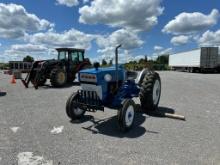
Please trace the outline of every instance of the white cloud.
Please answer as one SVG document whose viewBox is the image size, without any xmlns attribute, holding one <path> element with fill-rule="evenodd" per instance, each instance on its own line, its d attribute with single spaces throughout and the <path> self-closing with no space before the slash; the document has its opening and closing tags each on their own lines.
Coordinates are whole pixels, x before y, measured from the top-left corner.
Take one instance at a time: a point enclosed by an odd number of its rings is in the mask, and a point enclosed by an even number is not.
<svg viewBox="0 0 220 165">
<path fill-rule="evenodd" d="M 172 50 L 172 48 L 168 48 L 166 49 L 165 49 L 158 53 L 158 55 L 163 55 L 172 53 L 173 48 Z"/>
<path fill-rule="evenodd" d="M 163 47 L 161 46 L 155 45 L 154 48 L 155 51 L 158 51 L 163 49 Z"/>
<path fill-rule="evenodd" d="M 163 13 L 163 7 L 160 6 L 161 0 L 95 0 L 93 1 L 92 1 L 90 6 L 86 5 L 80 8 L 79 11 L 80 15 L 79 22 L 89 24 L 96 24 L 100 23 L 109 25 L 113 27 L 118 27 L 125 28 L 142 31 L 148 30 L 158 23 L 157 17 Z"/>
<path fill-rule="evenodd" d="M 164 55 L 171 54 L 173 49 L 171 48 L 168 48 L 164 49 L 159 52 L 154 53 L 153 52 L 152 57 L 155 58 L 159 56 Z"/>
<path fill-rule="evenodd" d="M 12 46 L 8 49 L 4 51 L 3 55 L 4 59 L 1 61 L 19 60 L 23 60 L 24 57 L 28 55 L 32 56 L 36 60 L 41 60 L 52 59 L 57 58 L 57 51 L 53 48 L 46 47 L 45 45 L 36 44 L 32 44 L 28 43 L 29 44 L 20 44 L 10 45 Z"/>
<path fill-rule="evenodd" d="M 3 56 L 4 54 L 5 58 L 0 58 L 5 61 L 12 60 L 22 60 L 26 55 L 30 55 L 34 57 L 36 61 L 37 60 L 42 60 L 47 59 L 56 58 L 57 54 L 55 48 L 60 47 L 73 47 L 75 48 L 90 49 L 92 40 L 96 39 L 98 35 L 87 34 L 82 32 L 75 29 L 71 29 L 68 31 L 64 31 L 63 33 L 59 33 L 52 31 L 51 31 L 36 33 L 32 35 L 26 35 L 24 39 L 25 39 L 26 44 L 19 44 L 11 45 L 11 47 L 4 51 Z"/>
<path fill-rule="evenodd" d="M 11 50 L 15 51 L 26 52 L 38 52 L 45 51 L 48 49 L 44 46 L 40 45 L 26 44 L 16 44 L 11 46 Z"/>
<path fill-rule="evenodd" d="M 16 38 L 23 37 L 26 33 L 31 32 L 35 32 L 43 30 L 46 30 L 54 27 L 54 24 L 53 24 L 48 21 L 47 20 L 38 18 L 36 15 L 28 13 L 24 7 L 20 5 L 12 4 L 8 4 L 0 3 L 0 38 Z"/>
<path fill-rule="evenodd" d="M 125 49 L 133 49 L 141 46 L 144 42 L 139 38 L 137 33 L 133 31 L 131 31 L 124 29 L 120 29 L 118 30 L 113 32 L 113 33 L 106 37 L 104 36 L 99 36 L 97 40 L 97 44 L 101 47 L 107 47 L 112 46 L 114 47 L 120 44 L 122 44 L 122 47 Z"/>
<path fill-rule="evenodd" d="M 120 29 L 107 36 L 98 36 L 97 39 L 97 45 L 98 45 L 100 49 L 97 51 L 103 56 L 101 57 L 108 60 L 114 58 L 114 51 L 116 46 L 120 44 L 122 44 L 122 47 L 121 52 L 124 52 L 122 53 L 124 58 L 124 56 L 128 57 L 129 55 L 129 50 L 131 50 L 142 46 L 144 42 L 139 38 L 137 33 L 133 31 L 129 31 L 125 29 Z"/>
<path fill-rule="evenodd" d="M 209 15 L 205 15 L 205 14 L 199 12 L 189 13 L 184 12 L 176 16 L 175 19 L 172 20 L 166 24 L 162 31 L 166 33 L 169 33 L 177 35 L 182 34 L 189 34 L 194 33 L 199 31 L 204 30 L 216 24 L 218 24 L 217 23 L 219 16 L 219 12 L 217 9 L 213 9 Z"/>
<path fill-rule="evenodd" d="M 80 3 L 79 2 L 78 0 L 56 0 L 57 2 L 57 4 L 64 5 L 68 6 L 66 7 L 71 7 L 76 6 Z"/>
<path fill-rule="evenodd" d="M 2 46 L 1 42 L 0 44 L 0 48 Z"/>
<path fill-rule="evenodd" d="M 88 34 L 82 32 L 75 29 L 71 29 L 71 30 L 63 32 L 63 33 L 50 32 L 42 33 L 37 33 L 33 35 L 27 36 L 26 40 L 31 42 L 32 43 L 45 45 L 48 47 L 54 48 L 57 47 L 71 47 L 89 49 L 91 46 L 91 41 L 96 38 L 96 35 Z"/>
<path fill-rule="evenodd" d="M 198 43 L 202 46 L 220 46 L 220 30 L 214 31 L 216 32 L 210 31 L 209 30 L 204 33 L 202 35 L 198 40 Z"/>
<path fill-rule="evenodd" d="M 3 54 L 7 60 L 23 60 L 24 57 L 28 55 L 32 56 L 36 60 L 52 58 L 54 54 L 51 53 L 49 48 L 46 47 L 42 45 L 30 44 L 14 44 L 16 45 L 11 45 L 11 47 L 9 49 L 5 50 Z"/>
<path fill-rule="evenodd" d="M 189 42 L 189 38 L 191 38 L 189 36 L 181 35 L 180 36 L 176 36 L 172 38 L 170 42 L 174 45 L 181 45 L 185 44 Z"/>
</svg>

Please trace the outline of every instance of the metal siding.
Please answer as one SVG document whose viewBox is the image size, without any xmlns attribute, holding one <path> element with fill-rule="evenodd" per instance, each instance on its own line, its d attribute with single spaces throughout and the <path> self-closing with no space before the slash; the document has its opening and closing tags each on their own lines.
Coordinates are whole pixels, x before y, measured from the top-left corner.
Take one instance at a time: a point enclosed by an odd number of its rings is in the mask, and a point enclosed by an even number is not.
<svg viewBox="0 0 220 165">
<path fill-rule="evenodd" d="M 211 68 L 215 68 L 218 64 L 218 62 L 220 66 L 220 55 L 218 58 L 218 48 L 216 47 L 203 47 L 200 49 L 198 49 L 186 52 L 177 53 L 169 56 L 169 66 L 174 67 L 194 67 Z"/>
<path fill-rule="evenodd" d="M 174 68 L 174 66 L 183 67 L 200 67 L 200 54 L 201 50 L 199 49 L 195 49 L 197 50 L 194 50 L 186 52 L 177 53 L 169 56 L 169 66 L 173 66 Z"/>
<path fill-rule="evenodd" d="M 202 50 L 201 53 L 201 67 L 206 68 L 215 68 L 217 66 L 218 60 L 218 48 L 212 47 L 205 47 L 200 49 Z"/>
</svg>

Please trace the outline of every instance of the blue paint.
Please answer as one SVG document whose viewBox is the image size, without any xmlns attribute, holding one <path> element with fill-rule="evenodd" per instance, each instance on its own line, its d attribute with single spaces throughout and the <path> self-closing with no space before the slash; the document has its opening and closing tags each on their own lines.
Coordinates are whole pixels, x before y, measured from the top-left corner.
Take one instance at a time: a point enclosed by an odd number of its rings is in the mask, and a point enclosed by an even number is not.
<svg viewBox="0 0 220 165">
<path fill-rule="evenodd" d="M 84 73 L 85 74 L 89 74 L 96 75 L 97 79 L 97 83 L 96 84 L 97 86 L 101 86 L 102 90 L 102 97 L 103 95 L 102 101 L 104 106 L 112 108 L 116 108 L 120 107 L 123 101 L 124 100 L 128 98 L 130 99 L 134 97 L 138 97 L 139 92 L 140 90 L 138 86 L 136 85 L 134 80 L 126 80 L 126 72 L 127 72 L 123 67 L 119 67 L 118 72 L 118 80 L 120 85 L 117 91 L 113 94 L 109 91 L 109 85 L 116 82 L 116 72 L 115 67 L 106 67 L 106 68 L 90 69 L 83 70 L 79 72 L 79 82 L 80 80 L 80 74 Z M 103 78 L 106 74 L 110 74 L 112 76 L 112 80 L 109 82 L 105 82 L 107 81 Z"/>
</svg>

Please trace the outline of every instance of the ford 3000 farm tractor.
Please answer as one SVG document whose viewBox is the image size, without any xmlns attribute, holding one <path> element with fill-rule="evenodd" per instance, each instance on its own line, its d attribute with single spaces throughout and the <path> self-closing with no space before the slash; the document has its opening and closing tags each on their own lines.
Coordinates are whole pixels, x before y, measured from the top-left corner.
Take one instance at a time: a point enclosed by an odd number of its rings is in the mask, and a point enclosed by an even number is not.
<svg viewBox="0 0 220 165">
<path fill-rule="evenodd" d="M 132 126 L 134 122 L 136 107 L 135 103 L 133 100 L 134 97 L 139 97 L 142 109 L 144 112 L 148 112 L 156 110 L 158 106 L 160 98 L 161 92 L 161 83 L 160 78 L 158 73 L 145 69 L 138 74 L 136 72 L 126 71 L 122 66 L 118 65 L 118 48 L 122 45 L 120 45 L 115 49 L 116 62 L 115 66 L 111 67 L 103 68 L 99 68 L 99 64 L 95 64 L 93 69 L 89 69 L 83 70 L 79 72 L 79 80 L 81 85 L 81 89 L 71 95 L 68 99 L 66 103 L 66 112 L 69 118 L 73 120 L 82 118 L 86 111 L 90 111 L 94 112 L 98 110 L 104 111 L 104 107 L 118 110 L 118 121 L 119 129 L 124 132 L 129 130 Z"/>
</svg>

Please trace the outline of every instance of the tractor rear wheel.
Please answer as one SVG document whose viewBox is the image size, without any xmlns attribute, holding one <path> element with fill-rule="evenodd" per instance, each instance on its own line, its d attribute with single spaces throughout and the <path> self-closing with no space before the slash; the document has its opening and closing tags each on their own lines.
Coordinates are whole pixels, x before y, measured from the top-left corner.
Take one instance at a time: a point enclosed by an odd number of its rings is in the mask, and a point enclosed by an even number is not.
<svg viewBox="0 0 220 165">
<path fill-rule="evenodd" d="M 56 69 L 58 68 L 54 69 L 51 71 L 50 81 L 52 86 L 56 87 L 60 87 L 65 85 L 67 80 L 67 75 L 65 71 L 66 70 L 60 69 Z"/>
<path fill-rule="evenodd" d="M 73 120 L 82 118 L 84 116 L 85 112 L 85 110 L 81 109 L 74 104 L 74 100 L 76 100 L 78 96 L 78 94 L 74 92 L 68 99 L 66 103 L 66 113 L 69 118 Z"/>
<path fill-rule="evenodd" d="M 141 85 L 139 96 L 141 104 L 142 111 L 146 113 L 152 112 L 153 111 L 157 109 L 158 107 L 159 102 L 161 93 L 161 82 L 159 74 L 155 72 L 148 74 L 146 74 Z"/>
<path fill-rule="evenodd" d="M 129 130 L 130 130 L 133 125 L 135 116 L 136 107 L 134 101 L 131 99 L 126 99 L 123 103 L 122 107 L 119 111 L 118 109 L 118 122 L 120 131 L 125 132 Z"/>
</svg>

